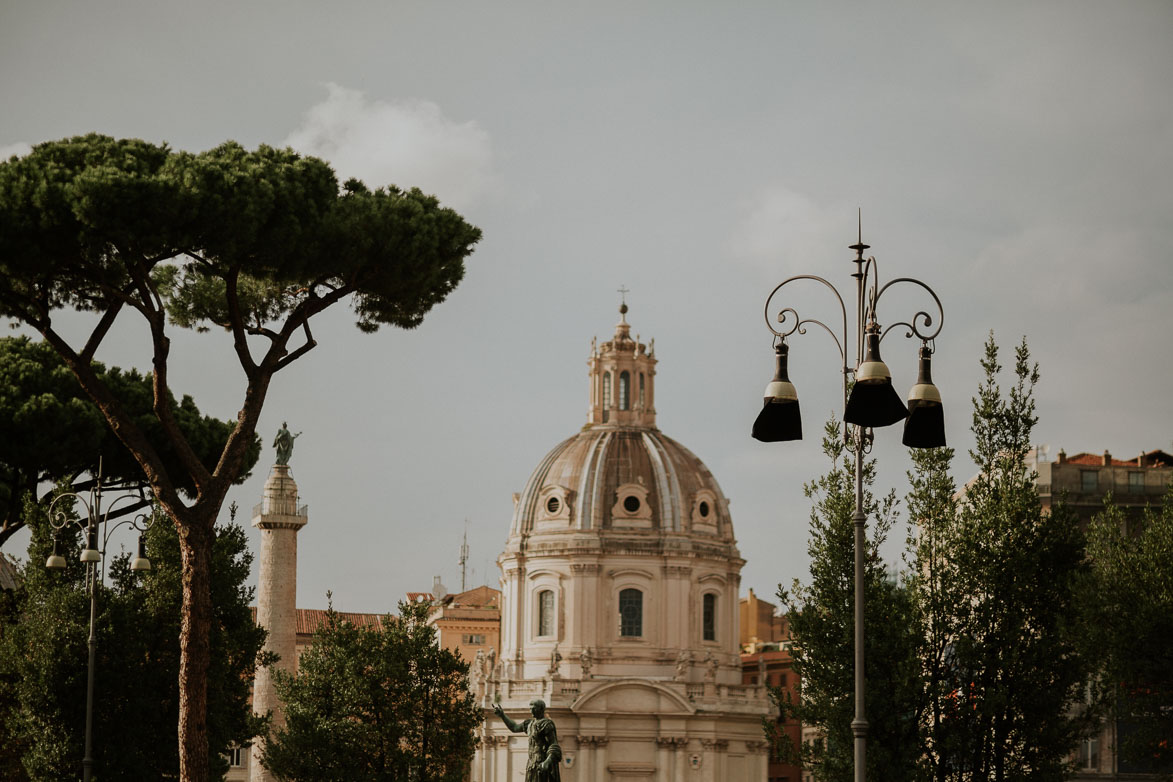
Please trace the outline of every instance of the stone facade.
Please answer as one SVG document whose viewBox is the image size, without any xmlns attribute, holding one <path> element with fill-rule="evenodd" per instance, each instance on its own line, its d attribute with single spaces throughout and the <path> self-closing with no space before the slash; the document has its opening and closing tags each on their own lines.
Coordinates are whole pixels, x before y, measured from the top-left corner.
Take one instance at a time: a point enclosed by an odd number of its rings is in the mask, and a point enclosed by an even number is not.
<svg viewBox="0 0 1173 782">
<path fill-rule="evenodd" d="M 589 407 L 587 427 L 554 448 L 541 462 L 516 500 L 509 538 L 498 561 L 502 571 L 501 650 L 494 664 L 474 672 L 473 687 L 487 715 L 471 775 L 474 782 L 516 780 L 526 764 L 526 737 L 510 733 L 491 712 L 498 701 L 515 721 L 527 717 L 529 701 L 541 697 L 557 727 L 563 750 L 563 782 L 601 782 L 612 779 L 705 782 L 765 781 L 767 752 L 760 721 L 769 708 L 763 687 L 742 684 L 738 596 L 742 561 L 736 546 L 727 502 L 712 474 L 695 455 L 656 429 L 654 401 L 655 350 L 631 338 L 624 305 L 613 339 L 593 347 L 589 359 Z"/>
</svg>

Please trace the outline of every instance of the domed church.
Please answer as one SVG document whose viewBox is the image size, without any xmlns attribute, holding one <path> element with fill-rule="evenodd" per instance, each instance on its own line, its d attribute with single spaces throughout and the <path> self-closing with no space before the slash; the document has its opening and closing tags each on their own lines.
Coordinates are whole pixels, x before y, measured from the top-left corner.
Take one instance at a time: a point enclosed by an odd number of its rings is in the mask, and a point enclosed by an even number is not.
<svg viewBox="0 0 1173 782">
<path fill-rule="evenodd" d="M 589 412 L 586 426 L 545 455 L 518 496 L 506 547 L 498 560 L 502 573 L 501 650 L 473 663 L 472 684 L 487 714 L 471 775 L 474 782 L 505 782 L 523 778 L 527 755 L 527 736 L 510 732 L 490 710 L 498 702 L 513 720 L 528 718 L 530 701 L 540 697 L 556 725 L 562 752 L 562 782 L 621 780 L 762 782 L 766 778 L 767 750 L 760 719 L 770 709 L 764 687 L 741 685 L 738 600 L 741 565 L 726 498 L 708 468 L 684 446 L 660 432 L 655 421 L 655 349 L 632 338 L 624 304 L 612 340 L 592 346 L 589 361 Z"/>
</svg>

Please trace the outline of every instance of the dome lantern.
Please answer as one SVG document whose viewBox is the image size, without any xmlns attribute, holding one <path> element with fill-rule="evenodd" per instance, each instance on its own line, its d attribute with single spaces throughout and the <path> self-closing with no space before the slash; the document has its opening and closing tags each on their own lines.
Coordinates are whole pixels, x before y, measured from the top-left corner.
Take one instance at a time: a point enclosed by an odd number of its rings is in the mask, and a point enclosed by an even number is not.
<svg viewBox="0 0 1173 782">
<path fill-rule="evenodd" d="M 590 382 L 588 425 L 610 425 L 655 428 L 654 381 L 656 359 L 654 355 L 654 340 L 646 345 L 631 337 L 630 324 L 626 321 L 627 305 L 623 302 L 619 309 L 620 317 L 611 340 L 598 345 L 593 339 L 591 353 L 588 361 Z"/>
</svg>

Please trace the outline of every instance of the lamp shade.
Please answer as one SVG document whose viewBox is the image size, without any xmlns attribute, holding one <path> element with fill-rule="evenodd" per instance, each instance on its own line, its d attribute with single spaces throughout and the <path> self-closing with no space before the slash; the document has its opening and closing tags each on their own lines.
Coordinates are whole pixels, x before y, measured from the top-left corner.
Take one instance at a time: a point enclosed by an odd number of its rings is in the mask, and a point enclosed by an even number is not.
<svg viewBox="0 0 1173 782">
<path fill-rule="evenodd" d="M 943 407 L 940 392 L 931 380 L 931 351 L 926 345 L 920 348 L 918 380 L 909 393 L 908 402 L 909 415 L 905 423 L 902 441 L 905 446 L 916 448 L 927 448 L 940 447 L 946 445 L 944 428 Z"/>
<path fill-rule="evenodd" d="M 49 569 L 65 569 L 67 562 L 60 552 L 60 540 L 54 535 L 53 544 L 53 550 L 51 554 L 46 560 L 45 567 Z"/>
<path fill-rule="evenodd" d="M 133 561 L 130 568 L 133 571 L 150 571 L 152 566 L 150 561 L 145 552 L 145 537 L 140 534 L 138 544 L 138 553 L 136 557 Z"/>
<path fill-rule="evenodd" d="M 891 425 L 907 417 L 909 413 L 899 395 L 892 386 L 890 371 L 880 357 L 878 328 L 870 325 L 866 337 L 866 348 L 864 360 L 855 371 L 855 380 L 850 393 L 844 415 L 844 420 L 849 423 L 872 428 Z"/>
<path fill-rule="evenodd" d="M 753 424 L 752 436 L 759 441 L 772 442 L 798 440 L 802 438 L 799 404 L 796 389 L 789 380 L 787 371 L 788 347 L 784 342 L 776 345 L 776 369 L 774 377 L 765 389 L 763 407 Z"/>
</svg>

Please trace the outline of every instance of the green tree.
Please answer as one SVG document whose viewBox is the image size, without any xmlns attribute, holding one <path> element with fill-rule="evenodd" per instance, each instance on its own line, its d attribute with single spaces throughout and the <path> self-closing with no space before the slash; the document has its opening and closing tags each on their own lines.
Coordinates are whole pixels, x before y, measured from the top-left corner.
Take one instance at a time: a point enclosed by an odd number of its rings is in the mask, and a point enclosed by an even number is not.
<svg viewBox="0 0 1173 782">
<path fill-rule="evenodd" d="M 181 561 L 177 531 L 164 517 L 147 532 L 147 551 L 153 570 L 139 575 L 129 570 L 129 554 L 118 555 L 110 561 L 110 583 L 98 586 L 97 645 L 94 704 L 95 776 L 100 779 L 160 779 L 177 777 L 180 762 L 173 728 L 178 718 L 179 625 L 181 620 Z M 79 539 L 66 535 L 67 565 L 65 572 L 47 571 L 43 564 L 51 548 L 51 532 L 42 507 L 29 502 L 29 525 L 33 533 L 21 591 L 0 638 L 0 707 L 0 734 L 20 750 L 24 774 L 4 778 L 50 781 L 77 777 L 83 758 L 90 601 L 83 564 L 78 561 Z M 214 614 L 209 641 L 213 659 L 208 686 L 209 764 L 211 775 L 220 779 L 228 768 L 224 755 L 229 746 L 247 744 L 265 725 L 251 713 L 251 683 L 257 663 L 267 661 L 261 651 L 266 633 L 253 622 L 249 606 L 254 592 L 246 586 L 252 559 L 242 527 L 232 523 L 216 527 L 212 562 Z"/>
<path fill-rule="evenodd" d="M 476 747 L 474 730 L 484 719 L 468 688 L 468 664 L 451 651 L 438 647 L 434 629 L 426 623 L 430 606 L 401 601 L 399 618 L 385 617 L 380 628 L 358 628 L 329 610 L 325 623 L 315 634 L 312 646 L 301 656 L 297 675 L 275 671 L 278 692 L 285 706 L 286 727 L 277 730 L 266 744 L 262 763 L 280 779 L 325 782 L 358 782 L 384 780 L 411 782 L 462 782 Z"/>
<path fill-rule="evenodd" d="M 973 403 L 974 448 L 969 452 L 980 472 L 963 490 L 955 507 L 945 496 L 951 487 L 942 472 L 948 465 L 948 453 L 918 459 L 910 506 L 924 533 L 916 553 L 918 607 L 926 638 L 922 663 L 926 681 L 926 765 L 929 777 L 939 780 L 1060 780 L 1069 773 L 1067 758 L 1089 726 L 1089 715 L 1078 709 L 1092 667 L 1079 647 L 1078 597 L 1086 569 L 1083 537 L 1074 514 L 1059 506 L 1043 513 L 1027 458 L 1036 419 L 1033 390 L 1039 376 L 1024 340 L 1015 353 L 1015 384 L 1004 394 L 998 383 L 998 349 L 991 334 L 981 363 L 985 376 Z"/>
<path fill-rule="evenodd" d="M 779 746 L 781 753 L 811 769 L 819 782 L 834 782 L 853 779 L 854 657 L 854 521 L 855 500 L 854 455 L 847 451 L 837 422 L 826 426 L 822 448 L 831 462 L 831 471 L 803 488 L 813 502 L 808 546 L 811 580 L 806 586 L 796 581 L 792 590 L 779 590 L 779 597 L 786 608 L 793 640 L 794 669 L 802 683 L 798 703 L 779 701 L 786 714 L 821 731 L 819 740 L 803 747 Z M 865 707 L 869 722 L 867 742 L 867 774 L 873 779 L 911 779 L 916 767 L 918 743 L 917 735 L 918 669 L 911 597 L 907 588 L 889 575 L 878 551 L 894 523 L 896 502 L 892 493 L 879 500 L 873 494 L 874 460 L 863 461 L 864 507 L 870 529 L 865 555 Z"/>
<path fill-rule="evenodd" d="M 140 490 L 147 486 L 142 470 L 130 452 L 119 442 L 100 411 L 82 390 L 75 377 L 51 346 L 22 337 L 0 338 L 0 547 L 24 525 L 24 499 L 37 496 L 38 486 L 66 481 L 74 491 L 87 492 L 101 465 L 104 486 L 117 490 Z M 94 361 L 91 368 L 141 428 L 166 465 L 169 474 L 185 479 L 182 465 L 153 413 L 152 379 L 133 370 L 108 369 Z M 202 415 L 189 395 L 178 402 L 170 398 L 173 417 L 203 464 L 215 462 L 235 424 Z M 260 454 L 260 438 L 255 436 L 236 483 L 245 480 Z M 115 517 L 137 512 L 150 503 L 145 497 L 140 503 L 120 505 Z M 196 488 L 189 482 L 178 487 L 189 495 Z"/>
<path fill-rule="evenodd" d="M 1160 509 L 1148 508 L 1140 520 L 1127 520 L 1121 508 L 1110 503 L 1091 523 L 1088 548 L 1093 574 L 1087 600 L 1090 607 L 1087 637 L 1089 649 L 1098 651 L 1108 691 L 1108 701 L 1121 728 L 1118 750 L 1122 761 L 1136 770 L 1173 770 L 1173 646 L 1169 645 L 1173 635 L 1173 496 L 1167 493 Z"/>
<path fill-rule="evenodd" d="M 942 782 L 948 779 L 964 741 L 960 731 L 967 726 L 958 714 L 963 683 L 958 678 L 954 643 L 959 634 L 953 604 L 957 596 L 950 587 L 957 580 L 956 563 L 946 556 L 951 547 L 950 535 L 958 531 L 956 488 L 950 473 L 954 452 L 950 447 L 909 450 L 915 468 L 909 473 L 910 489 L 907 499 L 910 528 L 906 556 L 910 561 L 910 587 L 914 604 L 913 615 L 920 639 L 919 652 L 922 674 L 920 779 Z"/>
<path fill-rule="evenodd" d="M 480 232 L 427 194 L 390 187 L 373 191 L 354 179 L 340 187 L 326 162 L 265 146 L 249 152 L 233 141 L 196 155 L 137 140 L 90 135 L 37 145 L 28 155 L 0 163 L 0 314 L 32 326 L 57 353 L 139 465 L 157 500 L 177 527 L 182 558 L 183 618 L 180 626 L 179 717 L 180 773 L 185 782 L 207 779 L 209 751 L 207 688 L 213 611 L 210 576 L 214 524 L 230 485 L 243 473 L 269 386 L 276 374 L 316 346 L 309 324 L 314 316 L 345 299 L 351 301 L 360 328 L 372 332 L 385 323 L 411 329 L 456 286 Z M 246 383 L 234 428 L 216 457 L 205 462 L 183 430 L 169 401 L 169 358 L 172 326 L 203 330 L 215 324 L 232 335 L 233 355 Z M 181 468 L 171 468 L 134 415 L 90 363 L 115 322 L 125 313 L 138 318 L 151 347 L 152 415 Z M 64 308 L 92 314 L 92 328 L 85 338 L 73 343 L 54 318 Z"/>
</svg>

